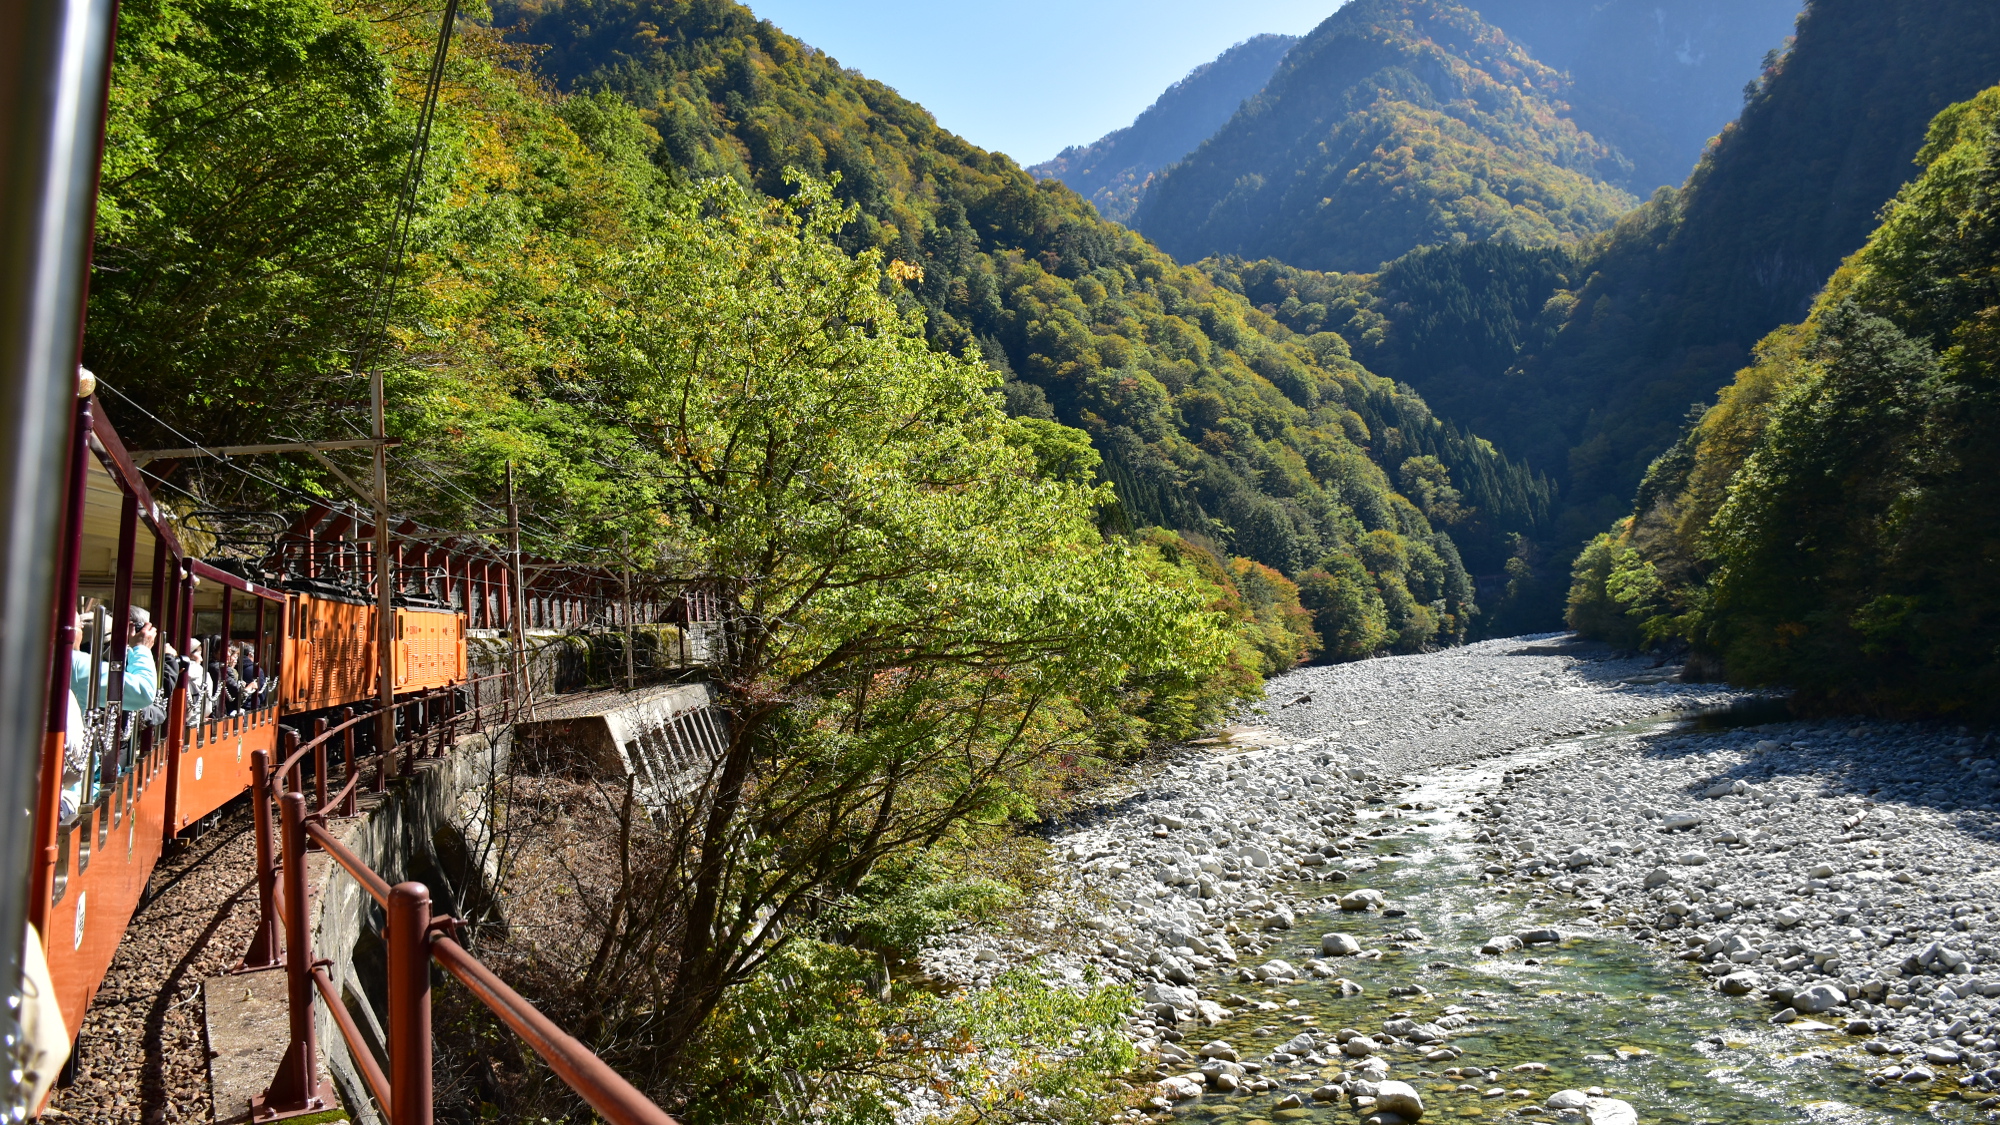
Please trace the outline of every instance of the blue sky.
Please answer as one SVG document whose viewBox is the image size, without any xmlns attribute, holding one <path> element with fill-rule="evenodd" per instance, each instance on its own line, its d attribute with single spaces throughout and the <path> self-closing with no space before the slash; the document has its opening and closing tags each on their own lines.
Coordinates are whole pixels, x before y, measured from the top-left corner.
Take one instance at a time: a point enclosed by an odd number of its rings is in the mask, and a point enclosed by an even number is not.
<svg viewBox="0 0 2000 1125">
<path fill-rule="evenodd" d="M 988 149 L 1003 151 L 1025 165 L 1046 159 L 1067 145 L 1085 143 L 1127 124 L 1167 86 L 1236 42 L 1264 32 L 1303 34 L 1336 9 L 1343 0 L 1014 0 L 1003 3 L 927 0 L 747 0 L 757 15 L 928 108 L 943 126 Z"/>
</svg>

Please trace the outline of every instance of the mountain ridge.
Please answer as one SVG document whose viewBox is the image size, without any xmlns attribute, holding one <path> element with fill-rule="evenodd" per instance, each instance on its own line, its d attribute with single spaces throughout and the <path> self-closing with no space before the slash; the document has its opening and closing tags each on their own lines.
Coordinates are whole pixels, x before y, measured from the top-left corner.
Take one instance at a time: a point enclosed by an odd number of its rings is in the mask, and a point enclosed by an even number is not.
<svg viewBox="0 0 2000 1125">
<path fill-rule="evenodd" d="M 874 250 L 895 265 L 900 300 L 922 313 L 931 346 L 982 358 L 1004 375 L 1009 412 L 1051 419 L 1087 432 L 1121 501 L 1114 519 L 1187 531 L 1291 576 L 1327 563 L 1346 581 L 1361 573 L 1390 611 L 1393 643 L 1412 649 L 1463 638 L 1477 612 L 1464 559 L 1497 570 L 1511 535 L 1532 532 L 1547 516 L 1548 483 L 1499 455 L 1492 445 L 1436 418 L 1420 399 L 1357 364 L 1337 335 L 1300 336 L 1107 219 L 1062 183 L 1035 180 L 1010 159 L 966 143 L 888 87 L 848 70 L 728 0 L 548 0 L 496 5 L 495 20 L 513 43 L 540 45 L 540 72 L 559 86 L 620 95 L 660 134 L 653 158 L 680 176 L 732 176 L 776 198 L 791 194 L 793 172 L 838 179 L 837 193 L 859 213 L 836 237 L 851 252 Z M 1364 571 L 1358 562 L 1365 545 L 1378 565 Z"/>
<path fill-rule="evenodd" d="M 1496 239 L 1537 246 L 1573 243 L 1607 228 L 1637 201 L 1612 183 L 1630 172 L 1624 158 L 1563 116 L 1567 79 L 1534 59 L 1467 7 L 1449 0 L 1350 0 L 1291 49 L 1264 90 L 1194 153 L 1157 176 L 1134 214 L 1136 227 L 1182 261 L 1223 254 L 1276 259 L 1311 269 L 1370 270 L 1422 245 Z"/>
<path fill-rule="evenodd" d="M 1132 124 L 1084 145 L 1070 146 L 1051 159 L 1027 168 L 1037 179 L 1057 179 L 1091 200 L 1105 217 L 1127 224 L 1155 173 L 1185 157 L 1233 116 L 1242 103 L 1262 90 L 1285 54 L 1299 39 L 1295 36 L 1264 34 L 1238 43 L 1167 88 Z"/>
</svg>

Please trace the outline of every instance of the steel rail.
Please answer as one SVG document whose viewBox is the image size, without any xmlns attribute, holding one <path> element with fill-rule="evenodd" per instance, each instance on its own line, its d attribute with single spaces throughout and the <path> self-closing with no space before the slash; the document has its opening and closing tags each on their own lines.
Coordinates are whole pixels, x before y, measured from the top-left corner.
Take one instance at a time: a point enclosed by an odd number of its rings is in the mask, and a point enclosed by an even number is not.
<svg viewBox="0 0 2000 1125">
<path fill-rule="evenodd" d="M 564 1082 L 613 1125 L 678 1125 L 675 1118 L 667 1114 L 579 1041 L 570 1036 L 506 984 L 453 939 L 439 934 L 430 941 L 431 956 L 537 1052 Z"/>
</svg>

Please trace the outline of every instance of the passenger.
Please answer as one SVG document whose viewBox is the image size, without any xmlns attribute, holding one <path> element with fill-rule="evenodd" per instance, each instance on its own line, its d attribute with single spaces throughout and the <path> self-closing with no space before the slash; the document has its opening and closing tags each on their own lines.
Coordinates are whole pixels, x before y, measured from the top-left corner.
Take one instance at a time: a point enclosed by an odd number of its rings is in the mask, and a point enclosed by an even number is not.
<svg viewBox="0 0 2000 1125">
<path fill-rule="evenodd" d="M 189 647 L 186 659 L 187 680 L 186 701 L 186 725 L 193 727 L 206 720 L 215 697 L 215 685 L 208 672 L 204 657 L 204 646 L 200 636 L 190 637 Z"/>
<path fill-rule="evenodd" d="M 127 712 L 143 711 L 154 703 L 159 689 L 159 677 L 151 649 L 159 634 L 146 609 L 134 605 L 129 612 L 122 707 Z"/>
<path fill-rule="evenodd" d="M 224 658 L 216 667 L 216 677 L 221 699 L 221 705 L 226 716 L 240 715 L 246 706 L 247 694 L 240 672 L 240 645 L 232 642 L 226 646 Z"/>
<path fill-rule="evenodd" d="M 246 695 L 246 708 L 253 711 L 263 707 L 265 686 L 262 676 L 262 671 L 255 658 L 255 649 L 253 644 L 246 642 L 241 645 L 240 663 L 238 670 Z"/>
<path fill-rule="evenodd" d="M 158 635 L 147 610 L 134 605 L 129 612 L 124 674 L 123 710 L 131 712 L 144 710 L 153 703 L 158 690 L 158 675 L 151 648 Z M 86 710 L 103 706 L 107 699 L 110 674 L 110 661 L 100 660 L 97 689 L 93 698 L 88 686 L 91 656 L 79 648 L 72 651 L 72 691 Z M 77 640 L 80 646 L 82 634 L 79 629 Z"/>
<path fill-rule="evenodd" d="M 85 615 L 79 612 L 75 618 L 71 649 L 72 657 L 71 691 L 67 695 L 67 711 L 59 822 L 66 823 L 72 820 L 81 804 L 83 780 L 89 764 L 89 729 L 84 716 L 79 690 L 88 692 L 89 656 L 81 651 L 85 625 Z M 81 658 L 81 674 L 77 669 Z"/>
</svg>

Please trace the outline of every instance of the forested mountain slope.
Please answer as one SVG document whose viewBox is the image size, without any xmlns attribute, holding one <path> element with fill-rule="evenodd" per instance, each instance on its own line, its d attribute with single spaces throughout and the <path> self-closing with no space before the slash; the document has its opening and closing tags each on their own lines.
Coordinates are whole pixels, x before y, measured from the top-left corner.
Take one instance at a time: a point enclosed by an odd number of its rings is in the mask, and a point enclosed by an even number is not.
<svg viewBox="0 0 2000 1125">
<path fill-rule="evenodd" d="M 1313 269 L 1370 270 L 1417 247 L 1471 240 L 1495 240 L 1537 246 L 1569 244 L 1606 228 L 1636 201 L 1613 185 L 1630 175 L 1629 162 L 1562 114 L 1567 81 L 1453 0 L 1351 0 L 1292 49 L 1262 93 L 1189 157 L 1156 177 L 1134 216 L 1136 227 L 1183 261 L 1220 254 L 1273 259 Z"/>
<path fill-rule="evenodd" d="M 1570 609 L 1575 626 L 1630 646 L 1682 638 L 1719 659 L 1733 680 L 1796 685 L 1836 705 L 1991 715 L 2000 709 L 2000 605 L 1991 576 L 2000 547 L 2000 86 L 1939 115 L 1921 155 L 1925 174 L 1902 190 L 1867 245 L 1836 273 L 1802 324 L 1780 329 L 1763 340 L 1752 363 L 1649 469 L 1631 516 L 1579 558 Z"/>
<path fill-rule="evenodd" d="M 1689 404 L 1705 399 L 1747 361 L 1752 344 L 1774 327 L 1800 317 L 1827 276 L 1866 239 L 1880 209 L 1916 171 L 1911 162 L 1935 113 L 2000 79 L 2000 19 L 1980 0 L 1919 0 L 1888 6 L 1865 0 L 1817 0 L 1800 20 L 1796 44 L 1777 63 L 1681 191 L 1660 193 L 1591 251 L 1579 276 L 1557 268 L 1508 278 L 1469 258 L 1463 270 L 1430 269 L 1426 295 L 1393 285 L 1384 296 L 1394 335 L 1432 314 L 1483 320 L 1496 305 L 1542 306 L 1540 315 L 1476 360 L 1413 363 L 1402 376 L 1427 395 L 1452 384 L 1450 417 L 1497 441 L 1504 450 L 1563 477 L 1569 534 L 1579 538 L 1619 514 L 1649 461 L 1673 441 Z"/>
<path fill-rule="evenodd" d="M 1067 148 L 1055 157 L 1027 169 L 1039 179 L 1058 179 L 1093 202 L 1105 217 L 1128 223 L 1153 174 L 1185 157 L 1233 116 L 1242 103 L 1262 90 L 1280 61 L 1298 37 L 1265 34 L 1236 45 L 1170 87 L 1129 125 L 1088 144 Z"/>
<path fill-rule="evenodd" d="M 1135 235 L 1095 215 L 1080 196 L 941 130 L 924 110 L 758 20 L 743 6 L 713 0 L 578 0 L 496 8 L 512 41 L 546 46 L 539 64 L 565 88 L 609 88 L 631 101 L 661 133 L 660 159 L 689 174 L 735 174 L 774 196 L 789 194 L 786 169 L 841 177 L 839 191 L 863 212 L 841 237 L 852 249 L 877 248 L 897 262 L 905 300 L 923 310 L 934 346 L 984 358 L 1011 376 L 1006 390 L 1015 413 L 1047 415 L 1088 431 L 1132 526 L 1155 524 L 1192 531 L 1289 575 L 1365 558 L 1340 574 L 1373 586 L 1396 614 L 1398 644 L 1418 645 L 1462 634 L 1474 603 L 1454 530 L 1477 569 L 1504 561 L 1508 532 L 1534 529 L 1547 507 L 1548 487 L 1481 441 L 1435 419 L 1420 400 L 1356 364 L 1340 336 L 1294 334 L 1196 270 L 1179 266 Z"/>
<path fill-rule="evenodd" d="M 1471 0 L 1482 16 L 1539 61 L 1571 76 L 1569 116 L 1599 140 L 1616 148 L 1633 163 L 1629 179 L 1620 185 L 1644 195 L 1661 186 L 1683 183 L 1708 142 L 1742 110 L 1744 83 L 1760 77 L 1766 52 L 1783 49 L 1804 0 Z"/>
<path fill-rule="evenodd" d="M 1925 0 L 1891 9 L 1861 0 L 1818 0 L 1800 21 L 1797 41 L 1760 82 L 1740 121 L 1727 128 L 1682 189 L 1662 192 L 1599 240 L 1572 253 L 1494 245 L 1438 248 L 1411 253 L 1375 276 L 1323 275 L 1273 263 L 1218 265 L 1249 298 L 1298 331 L 1337 331 L 1370 369 L 1414 386 L 1440 415 L 1494 440 L 1502 450 L 1561 481 L 1556 528 L 1541 552 L 1551 576 L 1585 539 L 1624 512 L 1647 464 L 1675 441 L 1691 403 L 1704 400 L 1749 360 L 1751 345 L 1772 329 L 1802 315 L 1824 280 L 1867 236 L 1877 212 L 1918 169 L 1912 162 L 1934 113 L 2000 79 L 2000 26 L 1987 6 L 1967 0 Z M 1553 622 L 1561 583 L 1549 582 L 1540 620 Z"/>
</svg>

